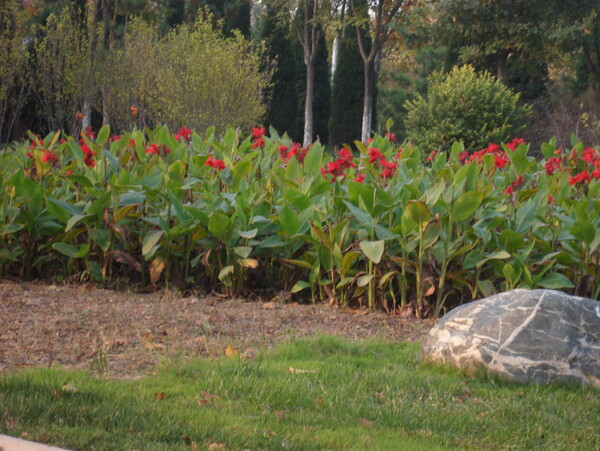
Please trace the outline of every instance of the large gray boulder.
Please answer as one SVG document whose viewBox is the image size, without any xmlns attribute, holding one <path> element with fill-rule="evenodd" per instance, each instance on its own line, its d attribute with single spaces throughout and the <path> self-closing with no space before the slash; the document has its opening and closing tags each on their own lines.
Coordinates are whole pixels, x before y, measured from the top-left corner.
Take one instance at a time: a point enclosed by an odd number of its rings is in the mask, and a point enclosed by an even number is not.
<svg viewBox="0 0 600 451">
<path fill-rule="evenodd" d="M 443 317 L 426 338 L 422 350 L 423 360 L 452 365 L 471 371 L 484 368 L 506 380 L 529 383 L 534 382 L 545 384 L 556 382 L 578 383 L 600 387 L 600 302 L 589 299 L 571 296 L 554 290 L 517 290 L 499 294 L 455 308 Z"/>
</svg>

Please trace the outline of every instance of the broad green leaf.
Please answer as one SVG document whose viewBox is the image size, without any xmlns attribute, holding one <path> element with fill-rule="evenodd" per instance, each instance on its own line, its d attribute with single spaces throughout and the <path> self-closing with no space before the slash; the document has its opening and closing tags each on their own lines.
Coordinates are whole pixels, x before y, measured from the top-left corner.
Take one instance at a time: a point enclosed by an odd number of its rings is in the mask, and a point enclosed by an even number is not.
<svg viewBox="0 0 600 451">
<path fill-rule="evenodd" d="M 361 241 L 359 244 L 361 249 L 366 256 L 375 264 L 379 264 L 383 255 L 385 248 L 385 241 L 381 240 L 377 241 Z"/>
<path fill-rule="evenodd" d="M 105 143 L 108 138 L 110 134 L 110 127 L 109 125 L 105 125 L 100 128 L 100 129 L 97 134 L 96 143 L 97 146 L 100 147 Z"/>
<path fill-rule="evenodd" d="M 306 288 L 308 288 L 311 286 L 308 281 L 300 280 L 291 288 L 290 293 L 294 294 Z"/>
<path fill-rule="evenodd" d="M 208 230 L 212 235 L 220 240 L 225 243 L 227 243 L 230 241 L 233 227 L 233 223 L 232 219 L 228 216 L 222 213 L 218 212 L 213 212 L 209 218 L 208 225 Z"/>
<path fill-rule="evenodd" d="M 574 285 L 564 274 L 554 272 L 547 275 L 543 280 L 538 283 L 538 285 L 544 288 L 551 289 L 574 288 Z"/>
<path fill-rule="evenodd" d="M 320 173 L 320 169 L 323 164 L 323 147 L 318 144 L 314 144 L 310 146 L 310 147 L 304 159 L 303 165 L 304 167 L 304 172 L 310 177 L 317 177 Z"/>
<path fill-rule="evenodd" d="M 421 199 L 426 203 L 427 206 L 431 207 L 435 206 L 441 195 L 446 187 L 446 183 L 443 179 L 426 190 Z"/>
<path fill-rule="evenodd" d="M 86 256 L 89 251 L 89 245 L 88 243 L 81 245 L 78 249 L 78 247 L 72 244 L 59 242 L 60 243 L 55 243 L 51 246 L 62 254 L 69 257 L 74 258 L 82 258 Z"/>
<path fill-rule="evenodd" d="M 441 231 L 441 222 L 436 221 L 430 223 L 427 227 L 423 235 L 422 244 L 422 249 L 424 250 L 432 246 L 438 239 L 440 235 Z"/>
<path fill-rule="evenodd" d="M 482 192 L 476 191 L 470 191 L 464 193 L 455 200 L 452 206 L 451 213 L 451 219 L 455 222 L 469 218 L 479 207 L 483 201 L 484 195 Z"/>
<path fill-rule="evenodd" d="M 585 243 L 589 246 L 594 240 L 596 236 L 596 230 L 594 226 L 589 221 L 583 220 L 579 220 L 574 223 L 570 230 L 571 234 L 577 239 Z"/>
<path fill-rule="evenodd" d="M 363 210 L 357 207 L 350 202 L 346 200 L 344 202 L 352 214 L 358 222 L 360 226 L 367 227 L 372 226 L 372 220 L 369 214 Z"/>
<path fill-rule="evenodd" d="M 484 258 L 478 261 L 477 262 L 475 266 L 478 268 L 482 267 L 487 261 L 492 260 L 503 260 L 511 257 L 511 254 L 506 251 L 502 250 L 504 251 L 500 251 L 485 255 Z"/>
<path fill-rule="evenodd" d="M 161 238 L 165 231 L 159 230 L 150 230 L 144 237 L 142 243 L 142 255 L 145 257 L 150 253 L 152 249 L 158 242 Z"/>
<path fill-rule="evenodd" d="M 256 237 L 258 232 L 258 229 L 257 228 L 247 231 L 238 231 L 238 233 L 241 238 L 248 239 L 252 239 Z"/>
<path fill-rule="evenodd" d="M 91 215 L 73 215 L 68 221 L 65 227 L 65 232 L 67 232 L 73 228 L 79 221 L 88 217 L 93 216 Z"/>
<path fill-rule="evenodd" d="M 248 246 L 239 246 L 237 247 L 233 247 L 234 252 L 240 257 L 244 259 L 248 258 L 252 252 L 253 248 Z"/>
<path fill-rule="evenodd" d="M 422 228 L 429 222 L 431 215 L 429 210 L 423 202 L 415 200 L 412 200 L 407 203 L 406 207 L 406 211 L 411 220 L 415 223 Z"/>
<path fill-rule="evenodd" d="M 373 280 L 374 276 L 372 275 L 364 275 L 357 278 L 357 286 L 360 287 L 364 287 L 368 285 L 371 280 Z"/>
<path fill-rule="evenodd" d="M 283 230 L 288 236 L 292 237 L 296 235 L 300 230 L 300 226 L 297 214 L 289 207 L 286 205 L 280 210 L 279 215 L 279 223 Z"/>
</svg>

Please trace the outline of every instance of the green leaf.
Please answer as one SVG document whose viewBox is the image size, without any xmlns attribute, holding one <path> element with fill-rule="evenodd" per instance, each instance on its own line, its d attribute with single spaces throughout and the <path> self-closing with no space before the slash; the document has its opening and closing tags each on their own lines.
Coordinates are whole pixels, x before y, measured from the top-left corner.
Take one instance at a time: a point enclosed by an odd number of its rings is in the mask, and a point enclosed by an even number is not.
<svg viewBox="0 0 600 451">
<path fill-rule="evenodd" d="M 97 146 L 100 147 L 105 143 L 108 138 L 110 134 L 110 127 L 109 125 L 105 125 L 100 128 L 100 129 L 97 134 L 96 143 Z"/>
<path fill-rule="evenodd" d="M 320 173 L 320 169 L 323 163 L 323 150 L 322 145 L 314 144 L 310 146 L 310 147 L 304 159 L 303 165 L 304 167 L 304 171 L 307 175 L 311 177 L 317 177 Z"/>
<path fill-rule="evenodd" d="M 372 226 L 372 220 L 369 214 L 363 210 L 357 207 L 350 202 L 346 200 L 344 202 L 352 214 L 358 222 L 360 226 Z"/>
<path fill-rule="evenodd" d="M 233 247 L 234 252 L 240 257 L 243 259 L 245 259 L 249 257 L 253 249 L 252 247 L 246 246 L 240 246 L 236 247 Z"/>
<path fill-rule="evenodd" d="M 381 261 L 385 248 L 385 241 L 381 240 L 377 241 L 362 241 L 359 243 L 360 247 L 363 252 L 373 263 L 377 264 Z"/>
<path fill-rule="evenodd" d="M 280 210 L 279 217 L 279 223 L 286 235 L 292 237 L 296 235 L 300 230 L 300 226 L 297 214 L 289 207 L 286 205 Z"/>
<path fill-rule="evenodd" d="M 160 230 L 150 230 L 144 237 L 142 243 L 142 255 L 145 257 L 150 253 L 153 248 L 158 242 L 164 233 L 164 231 Z"/>
<path fill-rule="evenodd" d="M 478 268 L 482 267 L 487 261 L 492 260 L 501 260 L 506 259 L 511 257 L 511 254 L 506 251 L 502 250 L 504 251 L 499 251 L 494 253 L 488 254 L 481 260 L 477 261 L 476 266 Z"/>
<path fill-rule="evenodd" d="M 476 191 L 470 191 L 464 193 L 457 199 L 453 203 L 451 211 L 451 219 L 455 222 L 469 218 L 479 207 L 483 201 L 484 195 L 482 192 Z"/>
<path fill-rule="evenodd" d="M 372 275 L 364 275 L 360 277 L 358 277 L 357 282 L 357 286 L 359 287 L 363 287 L 367 286 L 374 276 Z"/>
<path fill-rule="evenodd" d="M 423 202 L 415 200 L 412 200 L 407 203 L 406 211 L 410 219 L 420 227 L 422 227 L 429 222 L 431 215 L 429 210 Z"/>
<path fill-rule="evenodd" d="M 92 216 L 93 215 L 73 215 L 68 221 L 65 227 L 65 232 L 67 232 L 73 228 L 78 222 L 85 218 Z"/>
<path fill-rule="evenodd" d="M 242 238 L 247 239 L 252 239 L 256 237 L 258 232 L 258 228 L 253 229 L 248 231 L 238 231 L 238 235 Z"/>
<path fill-rule="evenodd" d="M 423 235 L 422 244 L 422 249 L 424 250 L 432 246 L 438 239 L 440 235 L 441 231 L 441 222 L 436 221 L 430 223 L 427 227 Z"/>
<path fill-rule="evenodd" d="M 554 272 L 547 275 L 543 280 L 538 283 L 538 285 L 544 288 L 549 289 L 574 288 L 574 285 L 564 274 Z"/>
<path fill-rule="evenodd" d="M 426 203 L 427 206 L 432 207 L 436 204 L 446 187 L 446 183 L 443 179 L 437 183 L 426 190 L 421 199 Z"/>
<path fill-rule="evenodd" d="M 218 279 L 226 285 L 229 285 L 231 282 L 231 277 L 233 276 L 234 272 L 234 267 L 233 265 L 229 265 L 224 267 L 223 267 L 221 271 L 219 272 Z"/>
<path fill-rule="evenodd" d="M 219 212 L 213 212 L 209 218 L 208 225 L 208 231 L 215 237 L 225 243 L 229 243 L 231 237 L 233 226 L 233 220 L 228 216 Z"/>
<path fill-rule="evenodd" d="M 574 223 L 570 230 L 571 234 L 577 239 L 584 242 L 589 246 L 594 240 L 596 236 L 596 231 L 594 226 L 588 221 L 584 220 L 581 220 Z"/>
<path fill-rule="evenodd" d="M 89 244 L 87 243 L 83 245 L 78 248 L 73 244 L 58 242 L 60 243 L 55 243 L 51 246 L 62 254 L 71 258 L 83 258 L 88 254 L 89 250 Z"/>
<path fill-rule="evenodd" d="M 294 294 L 306 288 L 309 288 L 310 286 L 309 282 L 302 280 L 300 280 L 291 288 L 290 293 Z"/>
</svg>

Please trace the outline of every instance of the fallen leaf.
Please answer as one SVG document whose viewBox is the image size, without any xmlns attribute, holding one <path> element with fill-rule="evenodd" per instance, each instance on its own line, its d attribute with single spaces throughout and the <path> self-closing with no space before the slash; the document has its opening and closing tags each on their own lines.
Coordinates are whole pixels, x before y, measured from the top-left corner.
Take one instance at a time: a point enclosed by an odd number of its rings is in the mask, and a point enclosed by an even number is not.
<svg viewBox="0 0 600 451">
<path fill-rule="evenodd" d="M 160 257 L 155 257 L 152 261 L 149 268 L 150 276 L 150 281 L 152 285 L 155 285 L 158 281 L 162 272 L 166 268 L 166 263 L 164 259 Z"/>
<path fill-rule="evenodd" d="M 289 367 L 287 371 L 293 374 L 310 374 L 318 372 L 316 370 L 300 369 Z"/>
<path fill-rule="evenodd" d="M 226 448 L 225 444 L 219 443 L 210 443 L 207 448 L 212 451 L 219 450 L 225 450 Z"/>
<path fill-rule="evenodd" d="M 154 399 L 157 400 L 164 400 L 166 396 L 164 392 L 156 392 L 154 396 Z"/>
<path fill-rule="evenodd" d="M 202 398 L 198 400 L 197 401 L 198 405 L 204 405 L 208 404 L 214 400 L 219 399 L 218 395 L 211 394 L 207 392 L 201 390 L 201 394 Z"/>
<path fill-rule="evenodd" d="M 277 410 L 276 409 L 275 414 L 279 420 L 283 420 L 285 417 L 285 412 L 283 411 Z"/>
<path fill-rule="evenodd" d="M 232 358 L 239 356 L 239 350 L 233 347 L 234 346 L 230 344 L 226 346 L 225 352 L 225 356 Z"/>
<path fill-rule="evenodd" d="M 278 308 L 278 303 L 273 301 L 269 302 L 268 302 L 261 305 L 261 309 L 266 310 L 273 310 Z"/>
</svg>

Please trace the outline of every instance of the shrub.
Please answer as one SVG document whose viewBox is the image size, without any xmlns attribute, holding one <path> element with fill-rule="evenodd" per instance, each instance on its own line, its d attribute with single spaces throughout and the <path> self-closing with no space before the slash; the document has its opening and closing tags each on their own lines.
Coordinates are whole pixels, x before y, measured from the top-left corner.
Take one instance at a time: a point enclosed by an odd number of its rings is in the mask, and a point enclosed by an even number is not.
<svg viewBox="0 0 600 451">
<path fill-rule="evenodd" d="M 408 137 L 412 142 L 422 148 L 447 150 L 450 142 L 462 141 L 467 149 L 479 149 L 484 147 L 490 142 L 505 142 L 520 132 L 530 118 L 531 107 L 519 104 L 519 95 L 500 83 L 490 73 L 476 74 L 473 67 L 468 66 L 456 67 L 448 74 L 434 72 L 431 77 L 427 97 L 417 95 L 415 99 L 404 104 L 408 112 L 405 121 Z"/>
<path fill-rule="evenodd" d="M 139 109 L 135 119 L 140 126 L 149 123 L 166 123 L 174 128 L 183 125 L 202 130 L 214 125 L 218 130 L 224 130 L 227 125 L 233 123 L 247 129 L 259 122 L 266 112 L 264 95 L 272 74 L 260 64 L 264 54 L 263 48 L 255 48 L 238 33 L 229 38 L 223 37 L 221 31 L 212 26 L 210 19 L 199 18 L 193 26 L 183 25 L 171 31 L 164 38 L 159 38 L 156 27 L 138 21 L 131 26 L 122 48 L 112 54 L 111 70 L 104 78 L 103 97 L 111 123 L 121 130 L 130 127 L 132 105 Z"/>
</svg>

